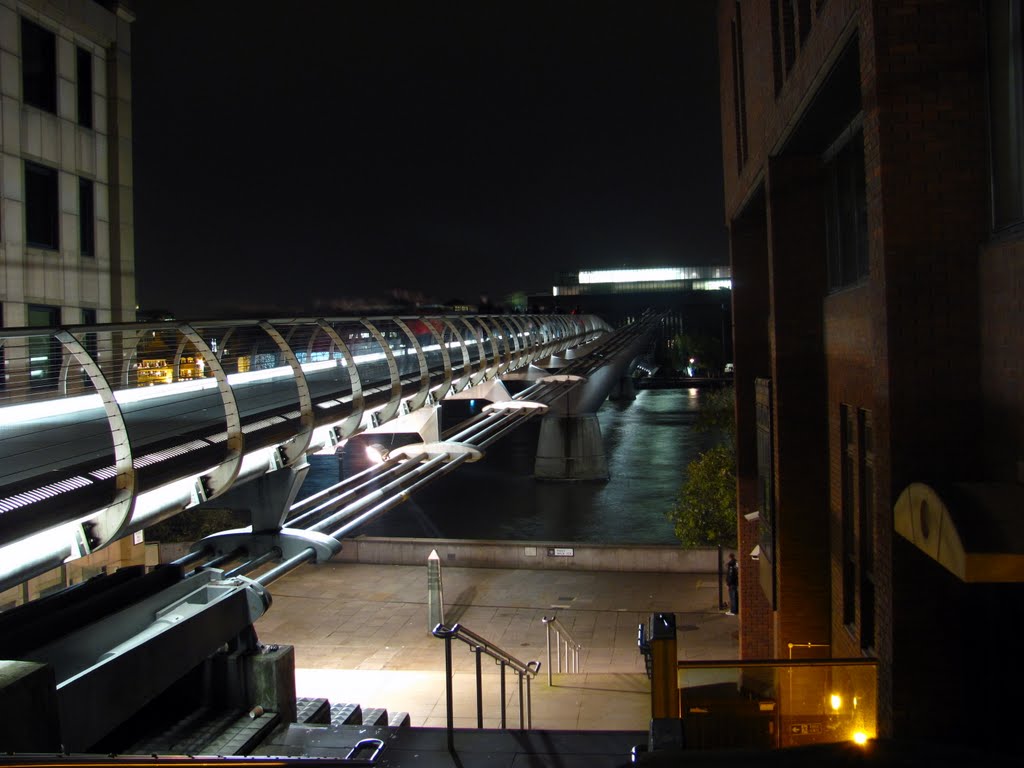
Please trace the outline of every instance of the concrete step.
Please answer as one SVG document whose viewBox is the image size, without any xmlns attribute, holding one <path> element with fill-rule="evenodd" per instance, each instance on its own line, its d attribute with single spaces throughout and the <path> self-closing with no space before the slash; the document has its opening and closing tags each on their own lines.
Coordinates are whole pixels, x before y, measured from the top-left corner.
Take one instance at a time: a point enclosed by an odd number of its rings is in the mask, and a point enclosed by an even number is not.
<svg viewBox="0 0 1024 768">
<path fill-rule="evenodd" d="M 362 724 L 362 711 L 359 704 L 335 704 L 330 706 L 330 714 L 329 723 L 332 725 L 357 725 Z"/>
<path fill-rule="evenodd" d="M 362 725 L 379 726 L 385 726 L 389 725 L 389 719 L 387 710 L 383 708 L 366 708 L 362 710 Z"/>
<path fill-rule="evenodd" d="M 232 756 L 247 755 L 267 738 L 280 721 L 278 714 L 273 712 L 264 712 L 256 717 L 251 717 L 247 714 L 239 718 L 233 723 L 215 739 L 204 746 L 199 752 L 222 756 Z"/>
<path fill-rule="evenodd" d="M 388 719 L 388 725 L 391 727 L 411 727 L 411 718 L 408 712 L 394 712 Z"/>
<path fill-rule="evenodd" d="M 327 698 L 303 698 L 301 697 L 296 699 L 296 723 L 303 724 L 330 724 L 331 718 L 332 708 Z"/>
</svg>

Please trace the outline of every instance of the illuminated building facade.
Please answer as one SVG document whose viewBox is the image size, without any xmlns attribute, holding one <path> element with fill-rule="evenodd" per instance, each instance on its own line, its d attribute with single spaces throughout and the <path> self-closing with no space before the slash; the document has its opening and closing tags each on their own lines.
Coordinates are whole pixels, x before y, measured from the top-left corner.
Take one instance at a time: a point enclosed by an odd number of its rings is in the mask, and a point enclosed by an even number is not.
<svg viewBox="0 0 1024 768">
<path fill-rule="evenodd" d="M 51 3 L 40 0 L 0 0 L 0 98 L 2 102 L 0 214 L 0 267 L 5 279 L 0 282 L 1 319 L 5 327 L 73 325 L 134 320 L 135 307 L 131 157 L 130 36 L 131 13 L 118 2 Z"/>
<path fill-rule="evenodd" d="M 72 326 L 135 320 L 131 92 L 131 12 L 116 0 L 68 2 L 36 0 L 0 0 L 0 324 L 7 328 Z M 136 536 L 0 594 L 0 610 L 83 580 L 97 573 L 144 560 L 142 536 Z M 27 342 L 32 377 L 51 378 L 61 367 L 50 343 L 34 337 Z M 0 387 L 8 384 L 17 350 L 0 348 Z M 95 337 L 85 336 L 85 344 L 94 352 Z"/>
<path fill-rule="evenodd" d="M 661 333 L 657 340 L 656 359 L 663 365 L 671 362 L 670 348 L 674 337 L 678 334 L 707 337 L 722 347 L 717 368 L 731 361 L 731 280 L 729 266 L 700 266 L 597 270 L 587 270 L 559 275 L 550 295 L 530 297 L 531 311 L 551 311 L 572 312 L 597 315 L 616 328 L 634 321 L 647 311 L 664 312 Z"/>
<path fill-rule="evenodd" d="M 158 384 L 167 384 L 177 381 L 188 381 L 205 377 L 205 364 L 201 356 L 191 355 L 182 355 L 179 362 L 176 377 L 173 362 L 165 358 L 145 358 L 140 360 L 136 372 L 138 386 L 152 386 Z"/>
<path fill-rule="evenodd" d="M 1005 746 L 1022 683 L 1016 639 L 1005 628 L 1006 617 L 1020 614 L 1024 576 L 1024 492 L 1024 161 L 1020 150 L 1024 113 L 1021 0 L 961 1 L 771 0 L 761 3 L 720 0 L 718 24 L 725 203 L 733 281 L 741 578 L 740 645 L 743 658 L 784 658 L 791 654 L 878 658 L 880 731 L 897 737 Z"/>
</svg>

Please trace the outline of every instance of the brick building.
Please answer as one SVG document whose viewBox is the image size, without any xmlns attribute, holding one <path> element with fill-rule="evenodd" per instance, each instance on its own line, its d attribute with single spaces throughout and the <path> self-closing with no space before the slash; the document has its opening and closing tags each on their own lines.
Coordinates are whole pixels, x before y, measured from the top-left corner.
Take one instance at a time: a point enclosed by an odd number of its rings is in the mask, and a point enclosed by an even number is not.
<svg viewBox="0 0 1024 768">
<path fill-rule="evenodd" d="M 725 200 L 733 280 L 734 359 L 737 392 L 739 524 L 742 559 L 740 641 L 744 658 L 784 658 L 808 642 L 834 658 L 873 656 L 879 660 L 879 725 L 881 734 L 991 745 L 1003 739 L 1022 679 L 1012 628 L 1020 611 L 1024 547 L 1024 107 L 1021 0 L 720 0 L 718 21 Z"/>
</svg>

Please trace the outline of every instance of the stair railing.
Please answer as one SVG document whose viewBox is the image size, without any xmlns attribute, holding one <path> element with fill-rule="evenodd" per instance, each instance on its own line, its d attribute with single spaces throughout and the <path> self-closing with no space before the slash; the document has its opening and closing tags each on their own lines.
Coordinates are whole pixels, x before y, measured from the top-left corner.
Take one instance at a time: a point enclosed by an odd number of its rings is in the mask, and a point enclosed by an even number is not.
<svg viewBox="0 0 1024 768">
<path fill-rule="evenodd" d="M 637 642 L 639 651 L 644 658 L 645 662 L 645 671 L 648 678 L 653 680 L 652 661 L 652 653 L 650 643 L 647 634 L 645 623 L 638 623 Z"/>
<path fill-rule="evenodd" d="M 580 654 L 582 647 L 572 636 L 566 627 L 554 616 L 548 617 L 544 616 L 542 620 L 546 628 L 547 666 L 548 685 L 551 687 L 553 671 L 560 673 L 578 673 Z M 555 662 L 552 664 L 552 632 L 555 636 Z"/>
<path fill-rule="evenodd" d="M 505 671 L 508 666 L 518 675 L 518 685 L 520 720 L 520 729 L 532 729 L 532 711 L 530 693 L 530 681 L 539 673 L 541 665 L 539 661 L 523 662 L 461 624 L 456 623 L 451 628 L 439 623 L 432 631 L 433 636 L 445 640 L 446 685 L 446 705 L 449 748 L 453 748 L 452 735 L 454 726 L 453 715 L 453 697 L 452 640 L 457 639 L 467 644 L 475 655 L 477 720 L 477 729 L 483 729 L 483 705 L 481 655 L 491 656 L 500 667 L 501 729 L 507 728 Z M 524 702 L 524 680 L 525 684 L 525 707 Z"/>
</svg>

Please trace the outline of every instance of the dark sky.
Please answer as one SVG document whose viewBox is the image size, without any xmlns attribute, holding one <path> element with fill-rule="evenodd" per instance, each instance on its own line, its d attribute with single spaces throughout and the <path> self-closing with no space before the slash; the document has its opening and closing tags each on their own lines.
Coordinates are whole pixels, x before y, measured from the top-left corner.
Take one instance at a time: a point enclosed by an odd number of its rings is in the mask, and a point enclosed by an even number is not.
<svg viewBox="0 0 1024 768">
<path fill-rule="evenodd" d="M 330 2 L 322 1 L 137 0 L 133 40 L 134 157 L 138 298 L 142 308 L 169 308 L 183 318 L 254 312 L 271 307 L 306 313 L 343 300 L 380 302 L 400 290 L 427 300 L 500 301 L 512 291 L 549 291 L 558 271 L 606 267 L 725 263 L 714 0 L 621 1 Z"/>
</svg>

